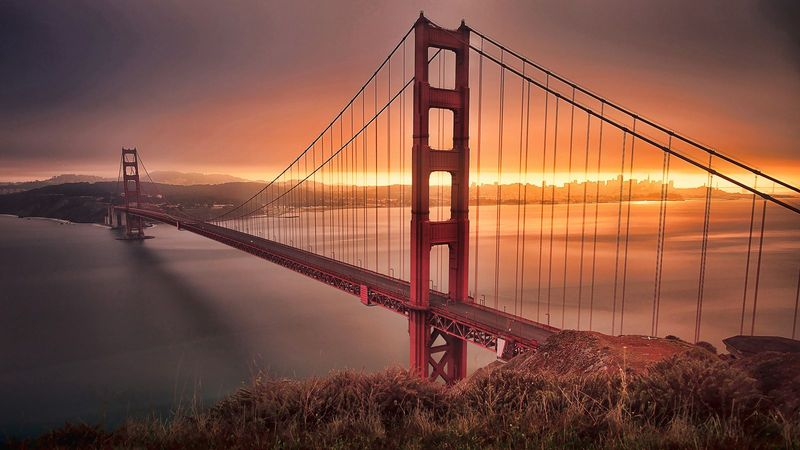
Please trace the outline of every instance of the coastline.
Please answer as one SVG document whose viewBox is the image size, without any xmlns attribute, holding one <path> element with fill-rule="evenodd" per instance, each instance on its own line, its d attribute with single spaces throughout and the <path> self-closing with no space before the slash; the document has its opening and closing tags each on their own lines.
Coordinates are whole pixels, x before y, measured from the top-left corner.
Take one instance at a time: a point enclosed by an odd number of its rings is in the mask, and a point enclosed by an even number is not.
<svg viewBox="0 0 800 450">
<path fill-rule="evenodd" d="M 25 220 L 34 220 L 49 221 L 57 223 L 64 225 L 74 225 L 76 223 L 68 220 L 48 217 L 34 216 L 30 216 L 28 217 L 17 217 L 18 219 Z"/>
</svg>

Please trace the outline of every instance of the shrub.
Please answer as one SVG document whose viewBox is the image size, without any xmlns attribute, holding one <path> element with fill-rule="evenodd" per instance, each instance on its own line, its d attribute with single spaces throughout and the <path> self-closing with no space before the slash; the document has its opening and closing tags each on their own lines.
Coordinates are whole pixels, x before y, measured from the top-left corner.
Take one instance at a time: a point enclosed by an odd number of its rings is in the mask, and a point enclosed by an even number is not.
<svg viewBox="0 0 800 450">
<path fill-rule="evenodd" d="M 743 372 L 703 350 L 698 350 L 659 362 L 640 374 L 615 374 L 563 375 L 529 370 L 521 365 L 502 367 L 467 380 L 452 388 L 420 379 L 401 369 L 395 368 L 372 374 L 344 370 L 305 380 L 272 379 L 259 376 L 249 387 L 243 388 L 209 410 L 177 415 L 168 421 L 155 419 L 132 421 L 111 432 L 90 425 L 67 425 L 32 442 L 12 443 L 11 447 L 142 448 L 525 448 L 800 448 L 800 418 L 785 416 L 763 399 L 756 383 Z"/>
<path fill-rule="evenodd" d="M 706 420 L 712 417 L 745 419 L 758 411 L 763 398 L 754 380 L 741 371 L 710 355 L 704 351 L 699 350 L 677 355 L 653 365 L 645 375 L 634 377 L 629 386 L 629 397 L 631 411 L 659 424 L 665 424 L 676 417 L 686 417 L 696 420 Z"/>
</svg>

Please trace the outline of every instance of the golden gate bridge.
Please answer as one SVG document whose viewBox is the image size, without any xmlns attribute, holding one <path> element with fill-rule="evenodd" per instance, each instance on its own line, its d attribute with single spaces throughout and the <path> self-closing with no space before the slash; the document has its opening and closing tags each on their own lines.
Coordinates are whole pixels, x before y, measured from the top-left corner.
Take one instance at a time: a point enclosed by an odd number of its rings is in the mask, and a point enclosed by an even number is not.
<svg viewBox="0 0 800 450">
<path fill-rule="evenodd" d="M 532 350 L 560 329 L 602 330 L 616 335 L 632 329 L 654 336 L 687 331 L 699 342 L 711 328 L 747 335 L 766 330 L 795 338 L 800 294 L 800 189 L 633 112 L 545 68 L 463 23 L 455 31 L 441 27 L 421 16 L 324 130 L 277 176 L 245 202 L 205 218 L 144 195 L 137 149 L 122 149 L 121 177 L 124 202 L 110 211 L 124 221 L 127 238 L 144 237 L 144 220 L 163 222 L 234 247 L 354 295 L 365 305 L 379 305 L 409 318 L 410 368 L 417 374 L 451 384 L 466 376 L 466 342 L 495 351 L 502 360 Z M 686 207 L 676 208 L 675 174 L 691 173 L 706 181 Z M 713 265 L 724 267 L 720 283 L 727 293 L 717 300 L 706 297 Z M 747 229 L 734 229 L 724 220 L 713 220 L 717 210 L 747 218 Z M 636 178 L 647 175 L 658 190 L 643 195 Z M 663 325 L 665 313 L 679 309 L 679 319 Z M 780 315 L 759 316 L 765 303 Z M 685 223 L 697 223 L 697 230 L 687 233 Z M 778 237 L 784 244 L 769 248 Z"/>
</svg>

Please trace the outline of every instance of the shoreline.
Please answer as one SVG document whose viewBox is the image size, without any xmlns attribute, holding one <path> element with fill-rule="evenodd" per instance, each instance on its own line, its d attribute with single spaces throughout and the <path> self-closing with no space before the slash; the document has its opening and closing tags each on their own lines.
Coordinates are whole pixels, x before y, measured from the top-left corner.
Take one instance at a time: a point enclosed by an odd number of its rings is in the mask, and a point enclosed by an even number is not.
<svg viewBox="0 0 800 450">
<path fill-rule="evenodd" d="M 16 217 L 17 219 L 24 220 L 31 220 L 48 221 L 58 223 L 64 225 L 75 225 L 76 223 L 68 220 L 48 217 L 34 216 L 29 216 L 23 217 L 7 215 L 11 217 Z"/>
</svg>

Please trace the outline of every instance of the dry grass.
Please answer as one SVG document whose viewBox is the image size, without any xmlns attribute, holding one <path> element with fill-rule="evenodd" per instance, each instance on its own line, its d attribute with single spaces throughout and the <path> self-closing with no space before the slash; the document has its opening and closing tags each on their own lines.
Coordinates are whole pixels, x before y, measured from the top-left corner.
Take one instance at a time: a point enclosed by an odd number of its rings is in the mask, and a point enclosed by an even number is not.
<svg viewBox="0 0 800 450">
<path fill-rule="evenodd" d="M 84 425 L 67 425 L 30 442 L 13 444 L 20 447 L 139 448 L 497 448 L 800 448 L 800 417 L 782 415 L 751 377 L 702 350 L 674 356 L 654 365 L 645 374 L 605 373 L 565 376 L 517 367 L 495 370 L 450 388 L 417 379 L 397 367 L 375 374 L 346 371 L 306 380 L 256 378 L 249 388 L 242 389 L 209 410 L 183 412 L 168 420 L 132 421 L 113 431 Z"/>
</svg>

